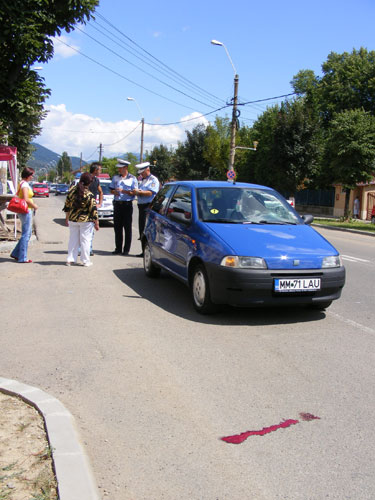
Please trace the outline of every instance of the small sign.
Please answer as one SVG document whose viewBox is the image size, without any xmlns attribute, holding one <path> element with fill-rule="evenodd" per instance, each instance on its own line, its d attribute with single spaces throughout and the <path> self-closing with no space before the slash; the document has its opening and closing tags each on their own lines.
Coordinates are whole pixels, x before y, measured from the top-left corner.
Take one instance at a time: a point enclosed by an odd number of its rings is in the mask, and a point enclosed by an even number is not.
<svg viewBox="0 0 375 500">
<path fill-rule="evenodd" d="M 231 180 L 235 179 L 236 175 L 236 172 L 233 170 L 228 170 L 227 173 L 227 178 Z"/>
</svg>

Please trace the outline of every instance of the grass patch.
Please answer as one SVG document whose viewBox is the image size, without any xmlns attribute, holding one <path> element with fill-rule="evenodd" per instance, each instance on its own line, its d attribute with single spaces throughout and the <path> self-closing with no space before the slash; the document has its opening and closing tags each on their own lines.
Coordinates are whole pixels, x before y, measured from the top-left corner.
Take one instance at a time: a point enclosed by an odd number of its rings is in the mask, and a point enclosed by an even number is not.
<svg viewBox="0 0 375 500">
<path fill-rule="evenodd" d="M 338 219 L 322 219 L 314 217 L 313 223 L 328 226 L 340 228 L 353 229 L 371 233 L 375 233 L 375 224 L 368 223 L 352 219 L 351 221 L 341 221 Z"/>
</svg>

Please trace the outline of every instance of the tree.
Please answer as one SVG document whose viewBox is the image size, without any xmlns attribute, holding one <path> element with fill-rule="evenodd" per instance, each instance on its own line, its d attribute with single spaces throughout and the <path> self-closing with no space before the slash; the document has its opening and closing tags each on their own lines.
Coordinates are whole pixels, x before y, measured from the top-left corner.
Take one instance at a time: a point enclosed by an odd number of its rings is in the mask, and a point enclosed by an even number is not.
<svg viewBox="0 0 375 500">
<path fill-rule="evenodd" d="M 184 143 L 179 143 L 175 153 L 174 162 L 174 171 L 179 180 L 190 179 L 206 179 L 209 175 L 210 164 L 205 157 L 205 152 L 207 132 L 205 127 L 203 124 L 199 124 L 191 131 L 186 131 L 187 137 Z"/>
<path fill-rule="evenodd" d="M 318 160 L 320 152 L 320 143 L 317 124 L 313 116 L 309 113 L 309 109 L 305 107 L 303 99 L 296 100 L 271 107 L 254 123 L 253 132 L 259 142 L 256 154 L 251 157 L 252 164 L 248 167 L 254 172 L 253 181 L 271 186 L 280 191 L 286 196 L 293 194 L 304 181 L 315 176 L 318 170 Z"/>
<path fill-rule="evenodd" d="M 205 159 L 210 165 L 208 175 L 210 179 L 225 179 L 227 168 L 228 170 L 228 162 L 230 147 L 230 142 L 231 124 L 229 118 L 225 118 L 215 117 L 214 125 L 210 125 L 206 128 L 205 147 L 203 155 Z"/>
<path fill-rule="evenodd" d="M 345 206 L 344 213 L 347 218 L 348 214 L 349 200 L 350 191 L 360 182 L 367 182 L 371 180 L 375 173 L 375 117 L 368 112 L 358 109 L 342 111 L 334 115 L 331 121 L 325 148 L 325 159 L 328 169 L 326 170 L 327 182 L 331 182 L 340 183 L 346 190 Z"/>
<path fill-rule="evenodd" d="M 7 141 L 18 148 L 18 156 L 21 166 L 25 164 L 30 153 L 29 142 L 40 133 L 40 123 L 44 116 L 43 105 L 50 92 L 44 85 L 44 80 L 30 67 L 35 63 L 45 63 L 53 57 L 53 37 L 61 34 L 62 30 L 70 32 L 76 23 L 83 23 L 90 18 L 100 0 L 71 0 L 67 2 L 62 0 L 51 1 L 39 0 L 12 0 L 11 2 L 2 1 L 0 8 L 0 46 L 1 60 L 0 83 L 0 135 L 7 137 Z"/>
<path fill-rule="evenodd" d="M 152 172 L 158 179 L 162 184 L 172 177 L 173 173 L 173 158 L 174 154 L 172 150 L 163 145 L 155 146 L 149 154 L 148 151 L 146 156 L 151 165 Z"/>
<path fill-rule="evenodd" d="M 70 157 L 69 157 L 67 152 L 63 152 L 57 164 L 57 173 L 60 178 L 66 177 L 66 174 L 70 174 L 72 170 L 72 163 Z"/>
</svg>

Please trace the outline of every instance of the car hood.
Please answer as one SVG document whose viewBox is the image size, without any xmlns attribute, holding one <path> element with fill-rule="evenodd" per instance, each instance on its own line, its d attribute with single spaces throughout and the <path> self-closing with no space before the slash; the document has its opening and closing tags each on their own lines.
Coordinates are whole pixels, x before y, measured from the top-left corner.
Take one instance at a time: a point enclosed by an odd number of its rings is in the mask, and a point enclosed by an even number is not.
<svg viewBox="0 0 375 500">
<path fill-rule="evenodd" d="M 324 238 L 311 227 L 307 225 L 270 225 L 232 224 L 207 223 L 208 227 L 228 246 L 232 249 L 233 255 L 263 257 L 269 269 L 321 269 L 322 257 L 338 254 L 337 250 Z"/>
</svg>

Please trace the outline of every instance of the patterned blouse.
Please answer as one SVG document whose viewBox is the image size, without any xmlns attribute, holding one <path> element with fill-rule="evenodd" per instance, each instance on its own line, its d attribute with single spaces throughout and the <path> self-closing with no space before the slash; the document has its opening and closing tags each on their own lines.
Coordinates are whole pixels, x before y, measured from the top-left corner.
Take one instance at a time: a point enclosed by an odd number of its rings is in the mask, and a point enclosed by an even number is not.
<svg viewBox="0 0 375 500">
<path fill-rule="evenodd" d="M 74 207 L 74 202 L 77 190 L 77 186 L 73 186 L 68 192 L 63 211 L 69 213 L 69 221 L 76 222 L 93 222 L 98 220 L 98 216 L 95 198 L 91 192 L 87 190 L 84 194 L 81 205 L 78 209 Z"/>
</svg>

